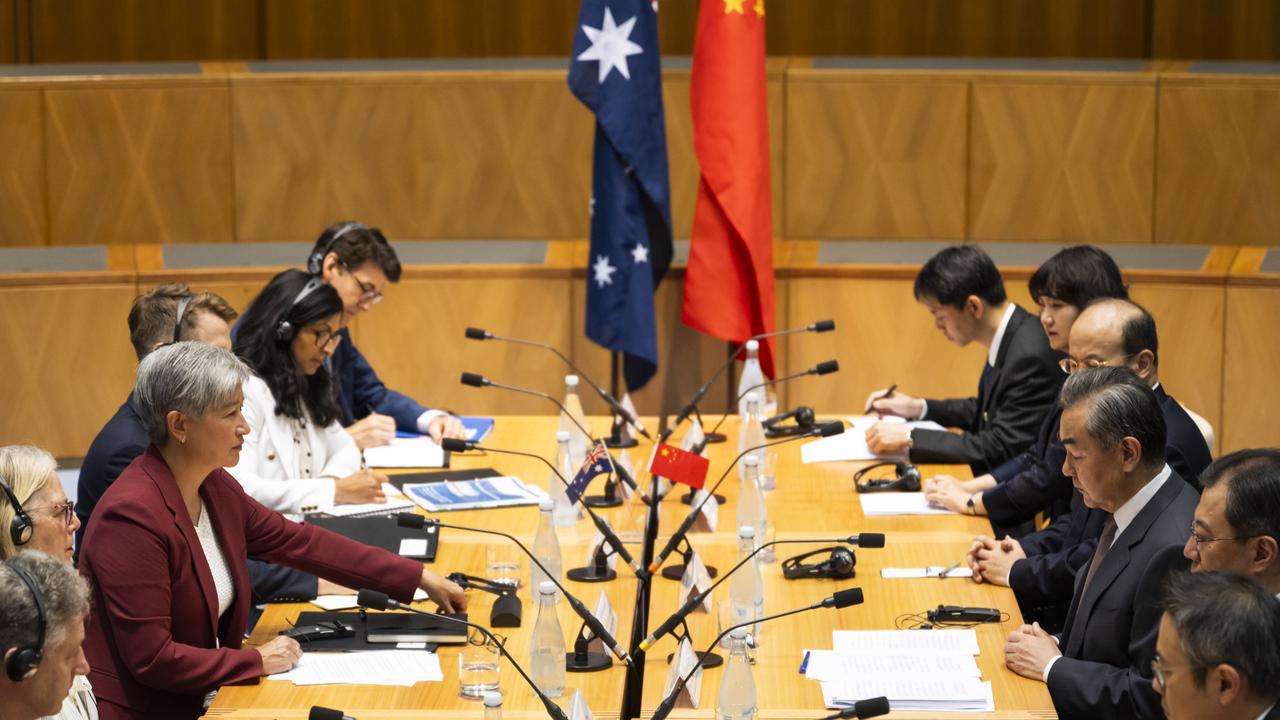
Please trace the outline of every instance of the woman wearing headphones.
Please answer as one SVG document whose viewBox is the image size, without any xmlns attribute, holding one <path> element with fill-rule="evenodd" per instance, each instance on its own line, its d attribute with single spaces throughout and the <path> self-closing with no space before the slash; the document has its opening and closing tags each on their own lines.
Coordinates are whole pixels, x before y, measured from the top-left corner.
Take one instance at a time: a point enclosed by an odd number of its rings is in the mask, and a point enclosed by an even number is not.
<svg viewBox="0 0 1280 720">
<path fill-rule="evenodd" d="M 342 427 L 334 382 L 326 363 L 341 341 L 342 301 L 333 288 L 299 270 L 287 270 L 275 276 L 250 305 L 237 326 L 234 350 L 256 374 L 244 384 L 244 417 L 250 428 L 238 464 L 228 470 L 256 500 L 279 512 L 297 513 L 349 503 L 384 502 L 382 475 L 362 469 L 360 451 Z"/>
<path fill-rule="evenodd" d="M 0 529 L 0 560 L 8 560 L 20 551 L 37 550 L 67 564 L 71 563 L 75 533 L 80 523 L 56 473 L 56 461 L 49 453 L 35 446 L 0 446 Z M 58 720 L 94 720 L 98 718 L 97 708 L 89 681 L 85 676 L 89 669 L 82 656 L 68 695 L 59 713 L 49 717 Z"/>
</svg>

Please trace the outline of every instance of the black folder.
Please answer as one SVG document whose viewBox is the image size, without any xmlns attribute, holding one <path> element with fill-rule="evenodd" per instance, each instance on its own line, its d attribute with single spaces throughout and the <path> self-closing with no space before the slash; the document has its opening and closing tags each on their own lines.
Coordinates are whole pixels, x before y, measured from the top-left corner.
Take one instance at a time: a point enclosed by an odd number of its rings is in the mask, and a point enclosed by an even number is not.
<svg viewBox="0 0 1280 720">
<path fill-rule="evenodd" d="M 399 527 L 395 516 L 364 517 L 331 517 L 309 516 L 306 522 L 362 543 L 387 550 L 395 554 L 424 562 L 434 562 L 439 546 L 440 528 L 433 526 L 417 529 Z M 418 550 L 422 548 L 407 548 L 405 541 L 417 546 L 424 538 L 426 542 L 425 552 L 401 553 L 402 549 Z"/>
<path fill-rule="evenodd" d="M 449 481 L 458 481 L 484 478 L 501 477 L 500 473 L 491 468 L 473 468 L 465 469 L 403 473 L 388 475 L 388 481 L 403 493 L 403 486 L 407 483 L 413 484 Z"/>
</svg>

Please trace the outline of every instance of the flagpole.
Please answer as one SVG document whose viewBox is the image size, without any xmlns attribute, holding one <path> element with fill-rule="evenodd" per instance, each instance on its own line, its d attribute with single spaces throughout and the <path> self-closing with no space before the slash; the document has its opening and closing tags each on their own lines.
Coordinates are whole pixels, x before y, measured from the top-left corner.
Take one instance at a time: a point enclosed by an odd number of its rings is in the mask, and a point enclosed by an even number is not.
<svg viewBox="0 0 1280 720">
<path fill-rule="evenodd" d="M 620 353 L 614 349 L 611 354 L 610 387 L 611 394 L 616 398 L 621 397 L 620 388 Z"/>
</svg>

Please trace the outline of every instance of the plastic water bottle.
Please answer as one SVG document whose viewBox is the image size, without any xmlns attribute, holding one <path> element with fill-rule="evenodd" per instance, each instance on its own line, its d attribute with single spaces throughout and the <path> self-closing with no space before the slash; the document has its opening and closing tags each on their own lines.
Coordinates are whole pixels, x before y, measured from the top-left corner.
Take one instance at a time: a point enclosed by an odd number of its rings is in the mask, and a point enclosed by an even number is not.
<svg viewBox="0 0 1280 720">
<path fill-rule="evenodd" d="M 761 576 L 757 559 L 753 558 L 734 573 L 731 579 L 730 592 L 730 615 L 731 625 L 758 621 L 763 615 L 764 602 Z M 755 529 L 749 526 L 740 526 L 738 530 L 739 540 L 739 562 L 749 556 L 755 550 L 756 536 Z M 756 626 L 752 625 L 748 628 L 755 634 Z"/>
<path fill-rule="evenodd" d="M 561 581 L 563 574 L 561 549 L 553 522 L 554 501 L 545 498 L 539 503 L 540 515 L 538 528 L 532 548 L 532 555 L 546 567 L 548 572 L 554 574 L 555 580 Z M 536 590 L 549 579 L 535 563 L 530 562 L 530 588 Z M 553 594 L 555 589 L 553 584 Z"/>
<path fill-rule="evenodd" d="M 745 471 L 741 478 L 736 511 L 736 523 L 740 531 L 743 527 L 754 529 L 755 548 L 765 541 L 768 523 L 766 507 L 759 480 L 760 459 L 754 455 L 747 455 L 740 461 Z"/>
<path fill-rule="evenodd" d="M 548 492 L 555 506 L 553 512 L 553 524 L 557 527 L 565 527 L 574 526 L 581 515 L 578 506 L 570 502 L 565 485 L 555 472 L 550 472 L 549 477 Z M 571 434 L 560 430 L 556 435 L 557 444 L 556 467 L 566 483 L 572 480 L 577 471 L 571 466 L 570 451 Z"/>
<path fill-rule="evenodd" d="M 502 696 L 500 692 L 491 691 L 485 693 L 483 700 L 484 706 L 484 720 L 502 720 Z"/>
<path fill-rule="evenodd" d="M 565 640 L 556 609 L 556 587 L 548 581 L 544 581 L 538 588 L 538 613 L 533 632 L 531 656 L 532 679 L 537 687 L 550 698 L 561 697 L 565 691 L 566 679 L 566 649 Z"/>
<path fill-rule="evenodd" d="M 765 379 L 759 359 L 759 341 L 750 339 L 745 345 L 746 355 L 737 390 L 737 394 L 740 398 L 747 389 L 764 383 Z M 747 413 L 746 400 L 744 396 L 739 402 L 739 415 L 745 417 Z"/>
<path fill-rule="evenodd" d="M 748 655 L 747 640 L 747 632 L 743 627 L 730 632 L 730 650 L 725 671 L 722 677 L 716 713 L 717 720 L 755 720 L 757 716 L 756 689 Z"/>
<path fill-rule="evenodd" d="M 739 432 L 738 450 L 740 454 L 750 448 L 754 448 L 764 444 L 766 440 L 764 434 L 762 410 L 762 394 L 758 391 L 753 391 L 745 397 L 746 411 L 741 424 Z M 763 461 L 765 450 L 759 448 L 743 458 L 756 457 Z M 740 464 L 739 469 L 740 478 L 745 476 L 746 472 L 745 464 Z"/>
<path fill-rule="evenodd" d="M 570 458 L 572 466 L 576 469 L 581 466 L 585 459 L 590 440 L 577 426 L 581 425 L 589 434 L 592 430 L 586 420 L 585 414 L 577 391 L 579 382 L 579 378 L 575 375 L 565 375 L 566 391 L 563 404 L 568 414 L 562 410 L 558 430 L 570 433 Z M 576 425 L 570 416 L 577 421 Z"/>
</svg>

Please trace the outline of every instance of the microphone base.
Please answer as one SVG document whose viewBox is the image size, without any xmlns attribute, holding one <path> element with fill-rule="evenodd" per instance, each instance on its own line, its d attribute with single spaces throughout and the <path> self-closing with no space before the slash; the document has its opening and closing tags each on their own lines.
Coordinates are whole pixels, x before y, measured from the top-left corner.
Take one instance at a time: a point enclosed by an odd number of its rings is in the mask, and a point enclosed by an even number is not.
<svg viewBox="0 0 1280 720">
<path fill-rule="evenodd" d="M 593 508 L 609 508 L 622 506 L 624 502 L 621 497 L 616 496 L 612 498 L 606 495 L 599 495 L 595 496 L 587 496 L 582 499 L 584 505 Z"/>
<path fill-rule="evenodd" d="M 694 492 L 688 492 L 679 499 L 684 505 L 691 505 L 694 497 Z M 714 495 L 716 502 L 720 505 L 724 505 L 726 502 L 726 497 L 716 492 Z"/>
<path fill-rule="evenodd" d="M 579 582 L 591 583 L 613 581 L 617 576 L 616 570 L 609 569 L 602 573 L 598 573 L 595 568 L 591 567 L 572 568 L 566 572 L 566 576 L 570 579 Z"/>
<path fill-rule="evenodd" d="M 677 581 L 681 580 L 684 574 L 686 565 L 682 564 L 677 565 L 670 565 L 663 568 L 660 573 L 664 578 Z M 714 578 L 718 575 L 718 570 L 712 566 L 705 566 L 709 577 Z"/>
<path fill-rule="evenodd" d="M 708 444 L 716 444 L 725 442 L 727 440 L 727 436 L 723 433 L 713 432 L 705 435 L 705 442 Z"/>
<path fill-rule="evenodd" d="M 696 653 L 699 659 L 702 669 L 710 669 L 721 666 L 724 662 L 723 657 L 713 652 L 702 652 L 700 651 Z M 668 664 L 674 661 L 674 653 L 667 655 Z"/>
<path fill-rule="evenodd" d="M 589 652 L 581 655 L 571 652 L 566 654 L 566 671 L 582 673 L 601 671 L 610 668 L 613 664 L 611 656 L 605 653 Z"/>
<path fill-rule="evenodd" d="M 606 438 L 605 443 L 606 447 L 613 449 L 621 449 L 637 447 L 640 443 L 635 438 L 623 439 Z"/>
</svg>

